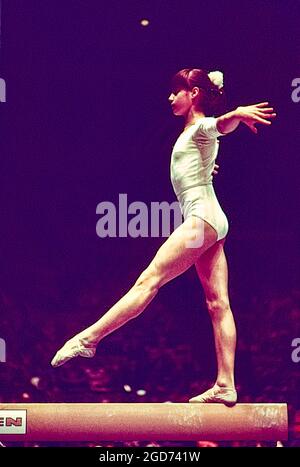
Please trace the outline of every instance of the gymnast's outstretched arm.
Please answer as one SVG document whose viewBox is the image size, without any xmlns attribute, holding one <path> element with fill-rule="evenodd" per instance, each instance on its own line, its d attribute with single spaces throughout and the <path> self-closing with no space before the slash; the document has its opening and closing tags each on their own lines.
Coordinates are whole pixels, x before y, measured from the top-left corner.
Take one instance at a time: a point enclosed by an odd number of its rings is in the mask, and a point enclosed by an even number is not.
<svg viewBox="0 0 300 467">
<path fill-rule="evenodd" d="M 220 133 L 226 134 L 234 131 L 238 126 L 241 122 L 246 124 L 256 135 L 258 131 L 254 124 L 261 123 L 266 125 L 270 125 L 271 123 L 270 119 L 275 117 L 277 115 L 273 111 L 273 107 L 266 107 L 270 104 L 268 102 L 265 102 L 247 106 L 241 106 L 236 109 L 221 116 L 217 118 L 217 128 Z"/>
</svg>

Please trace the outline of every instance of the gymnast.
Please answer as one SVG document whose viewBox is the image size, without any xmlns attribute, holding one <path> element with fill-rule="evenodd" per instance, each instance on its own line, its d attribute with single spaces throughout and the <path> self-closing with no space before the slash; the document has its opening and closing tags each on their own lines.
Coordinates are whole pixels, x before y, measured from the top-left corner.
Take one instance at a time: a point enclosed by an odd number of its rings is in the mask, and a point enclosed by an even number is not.
<svg viewBox="0 0 300 467">
<path fill-rule="evenodd" d="M 242 123 L 249 127 L 253 133 L 257 133 L 256 124 L 270 125 L 272 120 L 276 115 L 267 102 L 238 107 L 234 110 L 217 117 L 220 107 L 224 101 L 223 73 L 219 71 L 208 72 L 202 69 L 182 69 L 173 76 L 171 83 L 171 93 L 168 98 L 174 115 L 183 117 L 184 127 L 173 148 L 171 159 L 171 180 L 183 217 L 183 222 L 176 228 L 159 249 L 152 260 L 126 294 L 116 303 L 97 321 L 66 342 L 56 354 L 51 363 L 55 368 L 78 356 L 93 357 L 96 351 L 96 347 L 103 338 L 143 312 L 156 295 L 162 286 L 183 273 L 194 265 L 203 288 L 207 307 L 212 322 L 217 360 L 217 375 L 213 387 L 189 400 L 196 403 L 215 402 L 234 405 L 238 399 L 234 379 L 234 366 L 236 342 L 236 329 L 229 298 L 228 287 L 228 268 L 224 249 L 224 245 L 228 231 L 228 220 L 217 199 L 213 185 L 213 175 L 219 147 L 218 138 L 234 131 Z"/>
</svg>

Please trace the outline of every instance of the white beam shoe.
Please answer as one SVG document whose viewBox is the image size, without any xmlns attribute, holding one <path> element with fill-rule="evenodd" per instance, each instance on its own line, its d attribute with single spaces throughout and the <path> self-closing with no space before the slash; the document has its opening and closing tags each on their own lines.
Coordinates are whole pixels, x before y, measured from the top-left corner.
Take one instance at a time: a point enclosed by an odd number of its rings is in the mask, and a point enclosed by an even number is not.
<svg viewBox="0 0 300 467">
<path fill-rule="evenodd" d="M 51 362 L 52 367 L 57 367 L 62 365 L 71 359 L 75 357 L 79 356 L 87 358 L 93 358 L 96 352 L 96 344 L 92 344 L 87 342 L 85 338 L 74 337 L 65 343 L 63 347 L 57 352 Z"/>
<path fill-rule="evenodd" d="M 215 386 L 201 394 L 190 399 L 189 400 L 190 403 L 223 403 L 228 406 L 232 406 L 236 404 L 237 400 L 237 391 L 233 388 Z"/>
</svg>

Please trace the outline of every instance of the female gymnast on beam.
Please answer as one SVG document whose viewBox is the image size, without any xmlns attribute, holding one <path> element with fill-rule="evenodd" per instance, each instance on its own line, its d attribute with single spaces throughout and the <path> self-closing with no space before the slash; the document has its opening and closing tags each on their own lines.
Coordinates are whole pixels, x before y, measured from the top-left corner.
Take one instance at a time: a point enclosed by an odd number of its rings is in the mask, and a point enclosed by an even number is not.
<svg viewBox="0 0 300 467">
<path fill-rule="evenodd" d="M 171 181 L 181 209 L 184 220 L 161 246 L 150 263 L 137 279 L 129 291 L 96 322 L 69 340 L 56 354 L 51 363 L 56 368 L 76 356 L 93 357 L 98 343 L 106 336 L 143 312 L 162 286 L 181 274 L 194 265 L 204 290 L 207 306 L 213 325 L 217 363 L 217 376 L 214 386 L 202 394 L 189 399 L 189 402 L 218 402 L 233 406 L 237 400 L 234 378 L 234 364 L 236 341 L 236 330 L 228 294 L 228 273 L 224 245 L 228 230 L 228 221 L 217 199 L 212 182 L 212 177 L 219 144 L 218 137 L 235 131 L 241 122 L 248 126 L 252 132 L 257 133 L 256 124 L 270 125 L 271 121 L 276 115 L 267 101 L 247 106 L 241 106 L 216 118 L 219 106 L 224 100 L 223 74 L 218 71 L 208 73 L 201 69 L 182 69 L 173 78 L 169 101 L 174 115 L 184 117 L 184 128 L 174 145 L 171 157 Z"/>
</svg>

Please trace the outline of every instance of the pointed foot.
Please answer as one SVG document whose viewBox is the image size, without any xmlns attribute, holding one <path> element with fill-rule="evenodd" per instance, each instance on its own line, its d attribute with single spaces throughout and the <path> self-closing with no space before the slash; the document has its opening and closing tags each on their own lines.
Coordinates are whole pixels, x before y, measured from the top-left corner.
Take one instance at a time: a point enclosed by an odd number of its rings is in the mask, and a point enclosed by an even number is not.
<svg viewBox="0 0 300 467">
<path fill-rule="evenodd" d="M 189 400 L 190 403 L 222 403 L 228 406 L 232 406 L 236 404 L 237 400 L 237 393 L 234 388 L 220 387 L 216 385 L 214 387 L 208 390 L 201 394 L 190 399 Z"/>
<path fill-rule="evenodd" d="M 96 352 L 96 345 L 87 342 L 87 339 L 81 338 L 75 336 L 75 337 L 66 342 L 62 348 L 58 350 L 51 362 L 52 367 L 58 367 L 64 364 L 68 361 L 75 357 L 79 356 L 87 358 L 93 358 Z"/>
</svg>

